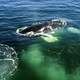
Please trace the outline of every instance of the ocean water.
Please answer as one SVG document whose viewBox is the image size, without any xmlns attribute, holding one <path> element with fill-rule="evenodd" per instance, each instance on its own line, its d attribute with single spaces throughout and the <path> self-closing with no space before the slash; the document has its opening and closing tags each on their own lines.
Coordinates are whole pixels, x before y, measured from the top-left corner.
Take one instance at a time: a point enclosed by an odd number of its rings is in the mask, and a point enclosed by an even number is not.
<svg viewBox="0 0 80 80">
<path fill-rule="evenodd" d="M 16 44 L 16 41 L 23 42 L 23 40 L 26 40 L 22 38 L 22 39 L 17 36 L 16 37 L 15 30 L 18 28 L 23 26 L 27 26 L 26 25 L 31 23 L 35 21 L 46 20 L 54 18 L 64 18 L 68 19 L 73 20 L 73 23 L 77 24 L 79 27 L 80 19 L 80 1 L 78 0 L 56 0 L 58 1 L 54 0 L 21 0 L 23 1 L 17 0 L 0 0 L 0 43 L 5 43 L 14 41 Z"/>
<path fill-rule="evenodd" d="M 12 42 L 10 41 L 20 41 L 24 42 L 20 39 L 15 38 L 18 36 L 15 35 L 15 31 L 18 27 L 23 26 L 24 26 L 35 21 L 46 20 L 58 17 L 61 18 L 65 18 L 73 20 L 75 24 L 79 25 L 80 19 L 80 1 L 78 0 L 56 0 L 58 1 L 54 0 L 21 0 L 23 1 L 17 0 L 0 0 L 0 41 L 1 39 L 0 43 L 3 43 L 8 41 Z"/>
<path fill-rule="evenodd" d="M 0 0 L 0 44 L 5 44 L 10 46 L 14 48 L 18 55 L 19 59 L 19 68 L 15 74 L 9 79 L 12 80 L 80 80 L 80 67 L 79 69 L 80 63 L 80 49 L 79 51 L 80 46 L 80 33 L 79 32 L 80 30 L 77 32 L 79 33 L 78 35 L 75 34 L 71 36 L 65 36 L 68 38 L 64 38 L 59 44 L 55 44 L 56 46 L 57 47 L 53 46 L 52 49 L 50 45 L 45 46 L 47 45 L 42 45 L 47 48 L 50 47 L 53 52 L 56 53 L 62 52 L 63 53 L 59 56 L 61 57 L 57 57 L 60 61 L 61 59 L 61 65 L 65 66 L 65 70 L 58 66 L 59 68 L 59 74 L 56 70 L 54 65 L 53 69 L 54 67 L 54 71 L 51 67 L 43 67 L 47 69 L 44 71 L 39 67 L 40 70 L 35 69 L 29 65 L 27 63 L 27 67 L 24 63 L 24 60 L 21 59 L 21 52 L 23 51 L 22 55 L 24 52 L 24 47 L 25 47 L 34 43 L 36 38 L 28 38 L 20 36 L 16 34 L 16 29 L 25 26 L 30 25 L 38 21 L 42 21 L 51 19 L 56 18 L 63 18 L 69 21 L 71 21 L 71 24 L 76 28 L 80 28 L 80 0 Z M 53 74 L 56 76 L 54 78 L 49 76 L 52 75 Z M 34 47 L 33 50 L 37 49 L 37 47 L 33 46 Z M 53 70 L 49 72 L 48 71 L 48 69 Z M 47 53 L 45 48 L 44 53 Z M 46 73 L 50 73 L 51 74 L 44 74 Z M 61 77 L 58 75 L 61 74 Z M 53 55 L 56 56 L 57 54 Z M 69 38 L 69 40 L 66 39 Z M 55 72 L 55 73 L 51 73 L 53 72 Z M 56 77 L 59 76 L 59 78 Z M 73 27 L 72 29 L 74 30 Z M 49 56 L 51 55 L 46 55 Z M 55 64 L 51 65 L 52 66 Z M 47 78 L 48 75 L 49 77 Z M 68 35 L 70 35 L 69 33 Z M 63 35 L 62 37 L 64 37 Z M 32 56 L 31 58 L 33 58 Z M 45 77 L 43 77 L 44 75 Z M 38 74 L 39 73 L 41 74 Z"/>
</svg>

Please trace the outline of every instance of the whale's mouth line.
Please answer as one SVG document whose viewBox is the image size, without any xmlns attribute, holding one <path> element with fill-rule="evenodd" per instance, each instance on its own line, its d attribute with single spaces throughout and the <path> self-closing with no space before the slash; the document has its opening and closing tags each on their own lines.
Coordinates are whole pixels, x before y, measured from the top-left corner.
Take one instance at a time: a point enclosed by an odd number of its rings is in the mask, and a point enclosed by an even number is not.
<svg viewBox="0 0 80 80">
<path fill-rule="evenodd" d="M 48 33 L 51 32 L 56 28 L 61 28 L 65 26 L 66 26 L 67 23 L 65 23 L 67 22 L 61 19 L 54 19 L 52 20 L 43 22 L 45 23 L 40 23 L 33 25 L 29 27 L 25 27 L 19 28 L 16 30 L 16 33 L 20 35 L 29 37 L 36 36 L 40 36 L 44 34 L 44 33 Z"/>
</svg>

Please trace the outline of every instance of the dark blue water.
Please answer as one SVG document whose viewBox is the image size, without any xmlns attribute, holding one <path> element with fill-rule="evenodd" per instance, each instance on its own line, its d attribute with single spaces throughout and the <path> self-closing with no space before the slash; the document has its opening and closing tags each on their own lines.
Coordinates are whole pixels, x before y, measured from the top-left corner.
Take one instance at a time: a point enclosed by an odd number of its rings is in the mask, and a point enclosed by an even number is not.
<svg viewBox="0 0 80 80">
<path fill-rule="evenodd" d="M 17 36 L 15 32 L 18 27 L 26 26 L 26 25 L 35 21 L 46 20 L 54 18 L 64 18 L 68 19 L 73 20 L 73 23 L 77 24 L 79 27 L 80 19 L 80 0 L 0 0 L 0 43 L 16 43 L 21 42 L 19 43 L 24 42 L 22 41 L 26 39 L 22 38 L 19 38 L 21 37 Z"/>
</svg>

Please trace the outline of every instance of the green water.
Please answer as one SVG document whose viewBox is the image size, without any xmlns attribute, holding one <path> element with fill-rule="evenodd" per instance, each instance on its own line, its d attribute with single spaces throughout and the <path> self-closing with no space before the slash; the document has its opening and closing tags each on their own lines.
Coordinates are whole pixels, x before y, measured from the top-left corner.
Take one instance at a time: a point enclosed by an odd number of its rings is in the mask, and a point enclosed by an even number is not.
<svg viewBox="0 0 80 80">
<path fill-rule="evenodd" d="M 79 32 L 80 30 L 76 28 L 72 27 L 68 28 L 55 30 L 55 33 L 53 34 L 48 34 L 53 37 L 46 36 L 45 38 L 44 36 L 42 37 L 36 38 L 34 42 L 26 45 L 23 44 L 22 47 L 18 47 L 21 49 L 16 51 L 19 53 L 19 63 L 18 68 L 16 72 L 10 79 L 11 80 L 80 80 L 80 32 Z M 47 39 L 52 39 L 52 37 L 55 38 L 55 39 L 49 42 Z"/>
</svg>

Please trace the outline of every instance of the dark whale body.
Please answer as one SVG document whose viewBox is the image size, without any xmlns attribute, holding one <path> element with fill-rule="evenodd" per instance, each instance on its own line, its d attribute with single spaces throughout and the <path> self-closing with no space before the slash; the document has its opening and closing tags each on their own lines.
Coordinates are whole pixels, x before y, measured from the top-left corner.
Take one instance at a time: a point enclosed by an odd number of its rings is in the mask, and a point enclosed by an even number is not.
<svg viewBox="0 0 80 80">
<path fill-rule="evenodd" d="M 21 33 L 26 34 L 24 33 L 32 31 L 36 32 L 42 28 L 44 25 L 46 28 L 47 24 L 48 23 L 43 23 L 45 24 L 41 24 L 33 25 L 21 31 Z"/>
<path fill-rule="evenodd" d="M 46 21 L 45 22 L 33 25 L 32 25 L 29 27 L 25 27 L 17 29 L 17 33 L 21 34 L 22 35 L 27 35 L 27 33 L 32 32 L 32 34 L 35 33 L 40 33 L 40 32 L 42 28 L 44 32 L 47 32 L 51 30 L 52 29 L 54 29 L 58 27 L 63 27 L 66 23 L 64 21 L 57 19 L 56 20 L 52 20 Z"/>
</svg>

